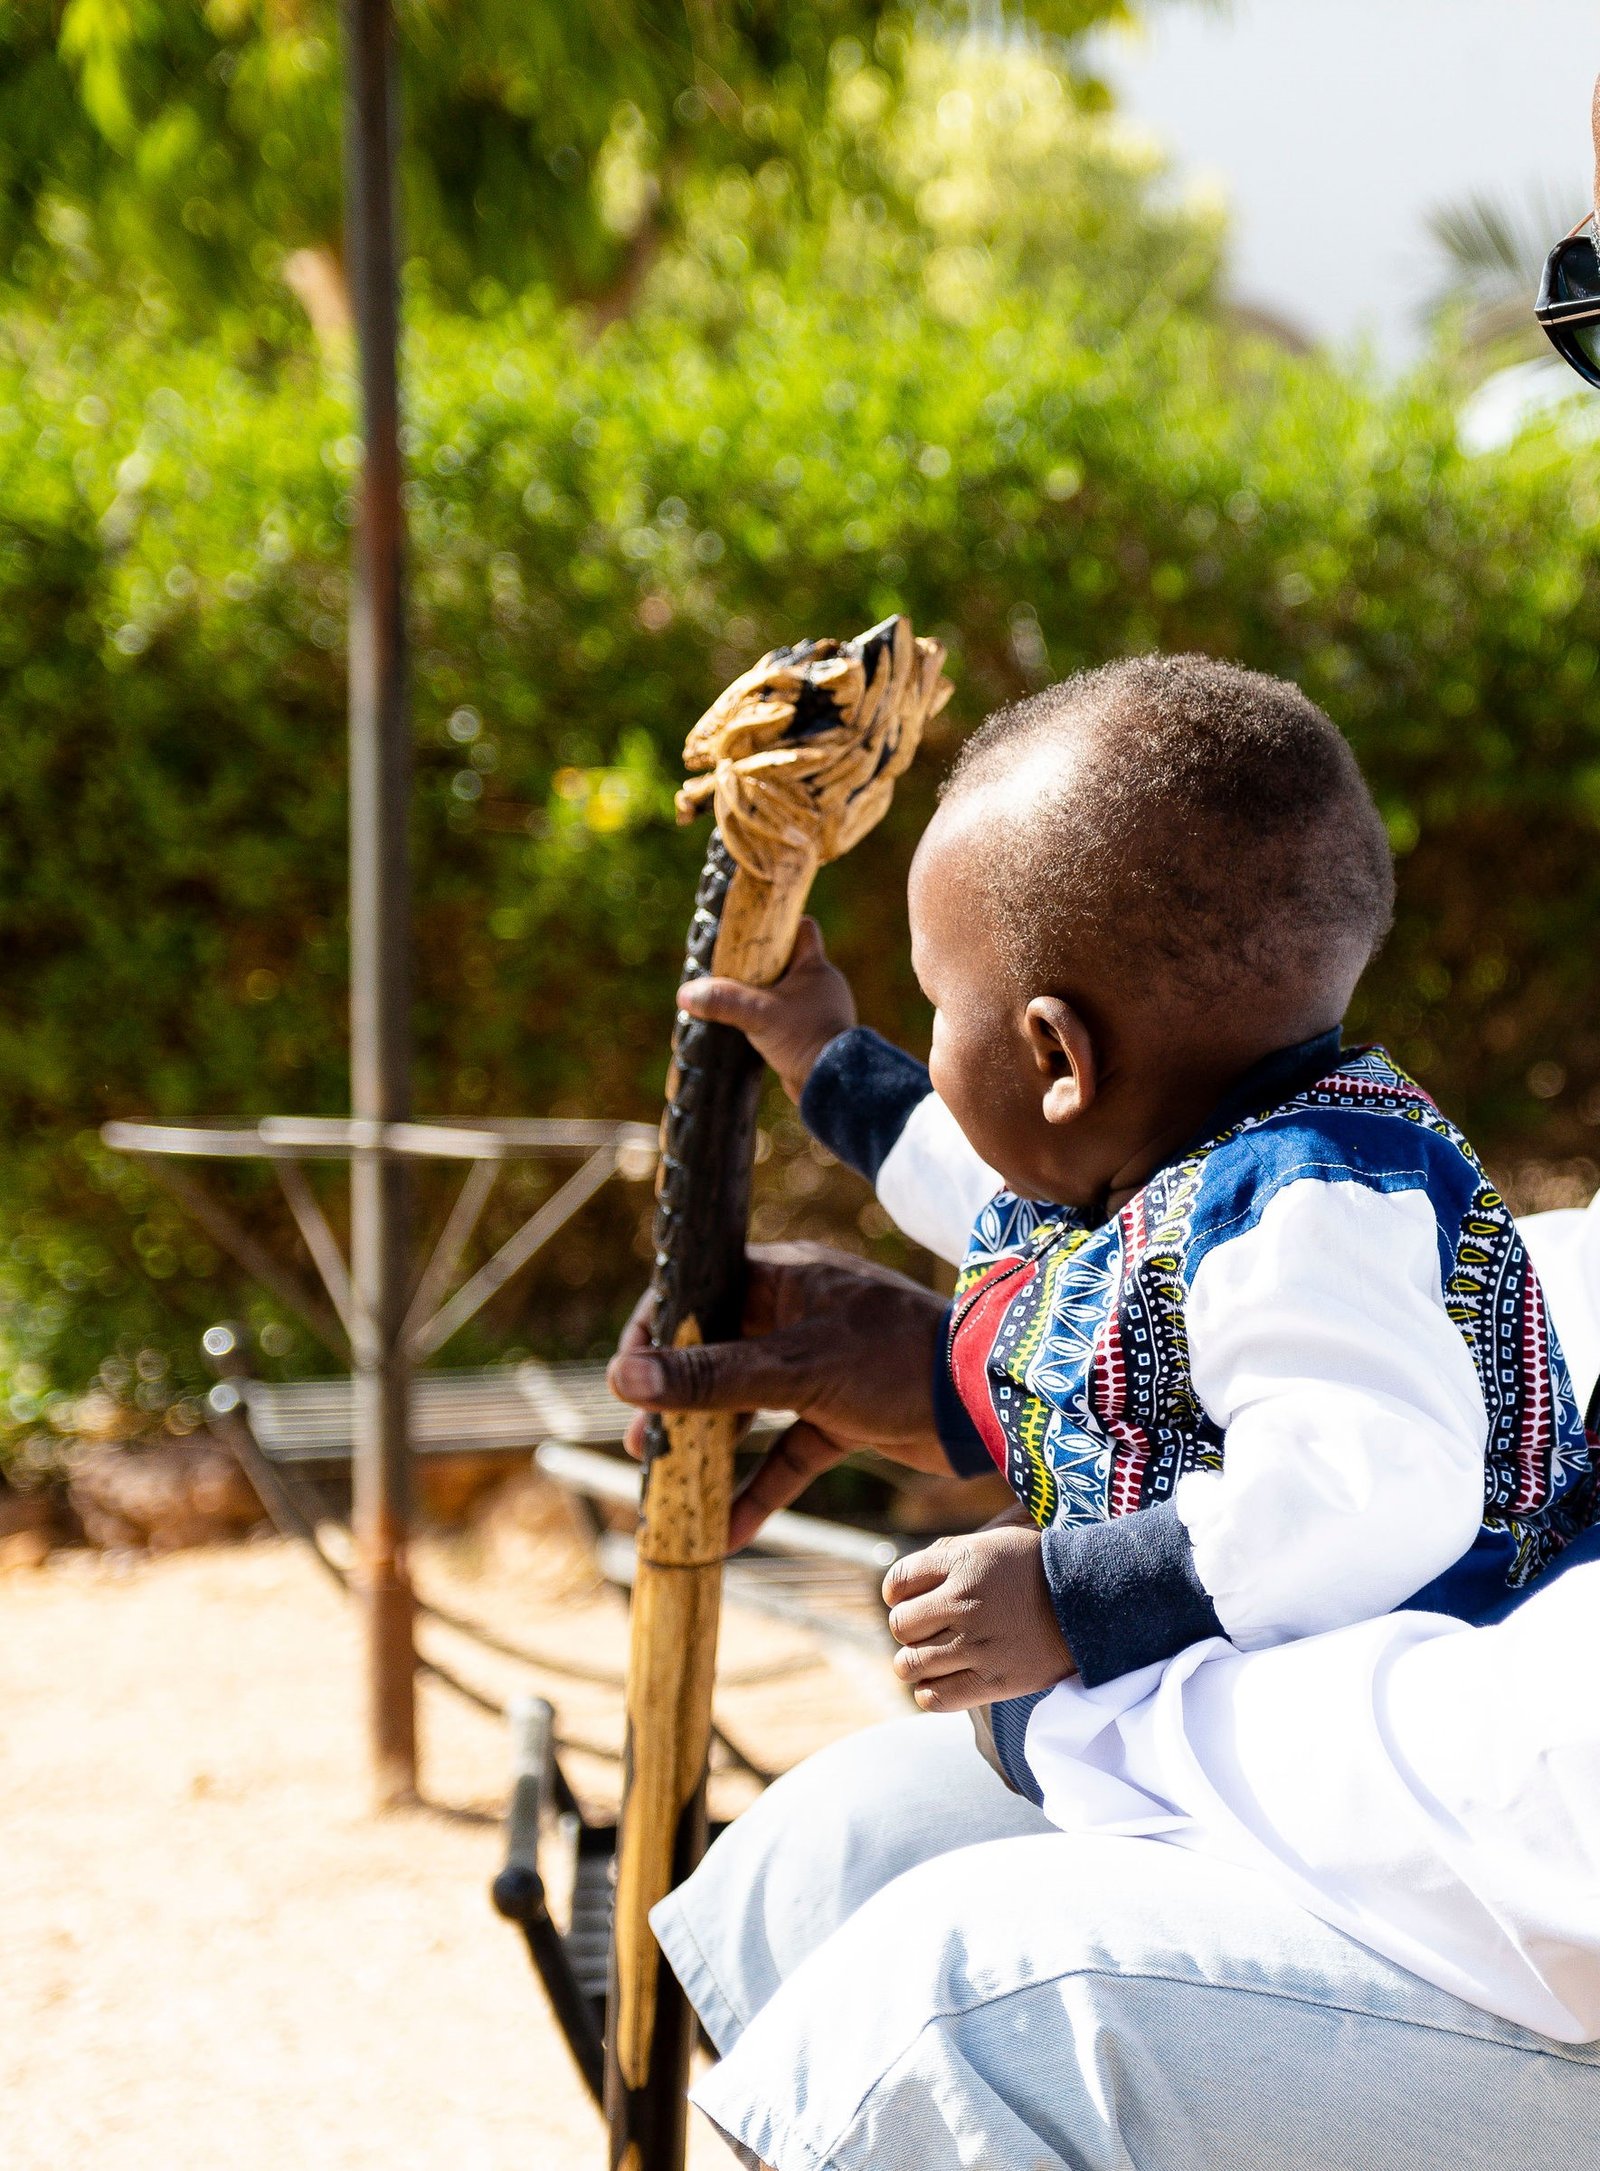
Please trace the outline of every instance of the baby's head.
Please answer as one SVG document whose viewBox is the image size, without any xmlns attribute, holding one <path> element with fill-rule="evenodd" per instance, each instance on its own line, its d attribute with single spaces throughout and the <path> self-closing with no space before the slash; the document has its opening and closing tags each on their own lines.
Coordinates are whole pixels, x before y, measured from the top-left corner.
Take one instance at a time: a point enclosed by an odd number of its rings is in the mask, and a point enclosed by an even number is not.
<svg viewBox="0 0 1600 2171">
<path fill-rule="evenodd" d="M 936 1014 L 931 1066 L 935 1085 L 971 1140 L 1014 1190 L 1085 1207 L 1119 1199 L 1188 1138 L 1227 1088 L 1261 1057 L 1336 1026 L 1390 923 L 1394 886 L 1384 826 L 1349 748 L 1333 723 L 1292 684 L 1196 655 L 1139 657 L 1084 674 L 996 713 L 966 742 L 916 856 L 909 885 L 914 967 Z"/>
</svg>

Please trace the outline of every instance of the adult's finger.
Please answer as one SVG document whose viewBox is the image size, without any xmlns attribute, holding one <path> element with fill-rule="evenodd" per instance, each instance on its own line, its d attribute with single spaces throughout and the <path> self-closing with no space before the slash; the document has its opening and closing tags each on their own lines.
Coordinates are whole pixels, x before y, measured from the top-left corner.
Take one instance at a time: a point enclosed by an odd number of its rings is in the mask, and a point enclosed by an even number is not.
<svg viewBox="0 0 1600 2171">
<path fill-rule="evenodd" d="M 779 1322 L 777 1316 L 782 1268 L 765 1260 L 754 1251 L 748 1257 L 742 1324 L 745 1336 L 768 1334 Z M 648 1287 L 640 1295 L 618 1339 L 616 1355 L 624 1356 L 652 1349 L 653 1291 Z"/>
<path fill-rule="evenodd" d="M 619 1338 L 618 1352 L 647 1348 L 651 1340 L 651 1320 L 653 1309 L 653 1292 L 648 1286 L 639 1297 Z"/>
<path fill-rule="evenodd" d="M 618 1354 L 624 1354 L 648 1349 L 651 1345 L 650 1319 L 653 1307 L 653 1294 L 648 1286 L 638 1299 L 619 1339 Z M 623 1438 L 624 1449 L 634 1460 L 643 1460 L 645 1445 L 645 1418 L 643 1412 L 636 1412 L 628 1421 Z"/>
<path fill-rule="evenodd" d="M 848 1451 L 803 1419 L 788 1428 L 734 1497 L 730 1522 L 729 1551 L 736 1551 L 748 1544 L 768 1517 L 800 1497 L 818 1475 L 844 1458 Z"/>
</svg>

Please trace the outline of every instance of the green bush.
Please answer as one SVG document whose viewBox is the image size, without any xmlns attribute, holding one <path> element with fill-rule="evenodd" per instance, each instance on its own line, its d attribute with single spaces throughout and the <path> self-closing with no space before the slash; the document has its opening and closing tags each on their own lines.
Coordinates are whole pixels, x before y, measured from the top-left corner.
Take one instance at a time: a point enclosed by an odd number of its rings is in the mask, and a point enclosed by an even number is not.
<svg viewBox="0 0 1600 2171">
<path fill-rule="evenodd" d="M 652 306 L 593 340 L 535 300 L 488 319 L 446 315 L 415 294 L 407 359 L 414 585 L 419 1108 L 651 1116 L 661 1087 L 673 975 L 702 839 L 673 829 L 669 809 L 683 732 L 725 681 L 776 640 L 861 627 L 895 607 L 948 642 L 957 696 L 882 832 L 819 885 L 820 910 L 871 1021 L 916 1045 L 925 1031 L 898 904 L 906 861 L 953 743 L 997 701 L 1120 651 L 1196 647 L 1295 676 L 1350 732 L 1402 854 L 1400 921 L 1352 1021 L 1417 1069 L 1502 1168 L 1591 1151 L 1600 1102 L 1590 957 L 1600 909 L 1600 492 L 1591 460 L 1548 433 L 1489 460 L 1459 453 L 1445 403 L 1422 383 L 1386 393 L 1174 307 L 1001 279 L 980 234 L 961 268 L 872 248 L 873 218 L 842 199 L 826 248 L 730 270 L 714 205 Z M 344 1107 L 343 636 L 354 441 L 347 392 L 306 356 L 259 377 L 202 348 L 156 349 L 85 309 L 57 323 L 12 318 L 0 355 L 0 923 L 8 1030 L 0 1057 L 0 1304 L 18 1426 L 116 1350 L 188 1378 L 197 1325 L 243 1299 L 229 1272 L 142 1173 L 94 1143 L 107 1115 L 175 1120 Z M 640 1276 L 633 1206 L 618 1195 L 545 1278 L 484 1330 L 535 1347 L 596 1341 Z M 859 1204 L 780 1124 L 763 1227 L 796 1226 L 826 1196 Z"/>
</svg>

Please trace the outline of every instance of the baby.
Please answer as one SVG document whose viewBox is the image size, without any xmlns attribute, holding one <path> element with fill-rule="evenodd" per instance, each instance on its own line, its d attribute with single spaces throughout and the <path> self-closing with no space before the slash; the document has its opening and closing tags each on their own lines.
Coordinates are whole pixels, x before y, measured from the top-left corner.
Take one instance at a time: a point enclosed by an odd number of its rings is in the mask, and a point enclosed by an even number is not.
<svg viewBox="0 0 1600 2171">
<path fill-rule="evenodd" d="M 813 1134 L 869 1179 L 906 1233 L 962 1264 L 935 1375 L 940 1437 L 957 1472 L 1002 1471 L 1026 1512 L 965 1542 L 956 1572 L 938 1549 L 897 1566 L 886 1583 L 900 1671 L 926 1709 L 994 1704 L 994 1744 L 1012 1782 L 1038 1797 L 1021 1749 L 1030 1704 L 1075 1669 L 1090 1687 L 1219 1634 L 1250 1650 L 1411 1604 L 1482 1620 L 1600 1515 L 1595 1465 L 1537 1281 L 1508 1212 L 1462 1135 L 1379 1047 L 1341 1048 L 1340 1020 L 1391 919 L 1393 884 L 1384 825 L 1335 726 L 1294 686 L 1198 656 L 1113 663 L 998 712 L 966 743 L 914 860 L 909 889 L 913 966 L 936 1015 L 928 1068 L 856 1024 L 851 994 L 809 922 L 784 980 L 765 992 L 710 979 L 679 991 L 684 1009 L 742 1028 L 778 1073 Z"/>
</svg>

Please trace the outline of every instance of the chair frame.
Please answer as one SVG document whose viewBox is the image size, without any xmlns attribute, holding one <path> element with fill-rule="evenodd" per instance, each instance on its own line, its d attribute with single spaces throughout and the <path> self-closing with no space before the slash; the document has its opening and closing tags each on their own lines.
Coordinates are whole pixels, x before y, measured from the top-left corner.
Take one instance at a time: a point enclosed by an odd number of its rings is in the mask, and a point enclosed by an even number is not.
<svg viewBox="0 0 1600 2171">
<path fill-rule="evenodd" d="M 480 1121 L 379 1123 L 349 1118 L 270 1116 L 248 1126 L 214 1124 L 179 1126 L 113 1121 L 101 1127 L 105 1145 L 143 1161 L 211 1239 L 297 1316 L 331 1353 L 348 1365 L 360 1330 L 349 1264 L 305 1172 L 308 1161 L 345 1161 L 371 1155 L 418 1161 L 464 1161 L 468 1170 L 414 1284 L 403 1331 L 405 1358 L 415 1367 L 434 1355 L 553 1238 L 614 1174 L 635 1182 L 653 1174 L 658 1148 L 656 1131 L 645 1124 L 576 1119 L 485 1119 Z M 319 1286 L 270 1251 L 211 1186 L 175 1163 L 187 1160 L 270 1163 L 317 1274 Z M 453 1287 L 461 1261 L 505 1163 L 576 1156 L 581 1165 L 478 1269 Z"/>
</svg>

